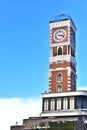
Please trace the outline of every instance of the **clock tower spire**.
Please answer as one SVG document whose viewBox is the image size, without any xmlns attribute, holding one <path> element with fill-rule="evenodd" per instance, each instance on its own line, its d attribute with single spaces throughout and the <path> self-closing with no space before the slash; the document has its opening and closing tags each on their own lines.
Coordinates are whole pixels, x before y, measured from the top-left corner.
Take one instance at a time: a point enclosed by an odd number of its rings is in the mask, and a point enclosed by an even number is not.
<svg viewBox="0 0 87 130">
<path fill-rule="evenodd" d="M 76 60 L 75 56 L 76 44 L 75 34 L 76 32 L 76 28 L 74 23 L 70 17 L 66 15 L 63 14 L 61 15 L 56 16 L 56 18 L 52 20 L 51 19 L 49 23 L 50 27 L 50 54 L 49 63 L 50 61 L 49 68 L 49 92 L 53 93 L 54 92 L 65 92 L 72 91 L 76 90 Z"/>
</svg>

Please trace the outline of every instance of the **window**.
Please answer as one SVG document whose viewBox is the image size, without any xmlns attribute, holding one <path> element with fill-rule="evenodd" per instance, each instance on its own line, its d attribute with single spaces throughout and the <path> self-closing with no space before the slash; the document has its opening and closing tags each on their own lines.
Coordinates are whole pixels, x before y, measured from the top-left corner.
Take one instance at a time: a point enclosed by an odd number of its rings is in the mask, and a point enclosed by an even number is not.
<svg viewBox="0 0 87 130">
<path fill-rule="evenodd" d="M 75 53 L 73 49 L 71 47 L 71 54 L 74 58 L 75 57 Z"/>
<path fill-rule="evenodd" d="M 77 99 L 76 103 L 77 107 L 75 108 L 79 109 L 82 108 L 82 100 L 81 96 L 79 97 L 77 97 Z"/>
<path fill-rule="evenodd" d="M 62 92 L 62 86 L 60 85 L 58 85 L 57 90 L 57 92 Z"/>
<path fill-rule="evenodd" d="M 82 104 L 83 108 L 83 109 L 87 109 L 87 98 L 85 97 L 84 96 L 82 102 L 83 106 Z"/>
<path fill-rule="evenodd" d="M 57 100 L 57 104 L 56 108 L 57 110 L 61 110 L 61 99 L 59 97 Z"/>
<path fill-rule="evenodd" d="M 57 76 L 57 81 L 61 82 L 62 80 L 62 76 L 63 75 L 59 74 Z"/>
<path fill-rule="evenodd" d="M 62 55 L 62 48 L 60 46 L 58 49 L 58 55 Z"/>
<path fill-rule="evenodd" d="M 74 98 L 72 96 L 70 99 L 70 109 L 74 109 Z"/>
<path fill-rule="evenodd" d="M 50 110 L 55 110 L 55 100 L 53 99 L 51 99 L 50 104 Z"/>
<path fill-rule="evenodd" d="M 47 98 L 44 102 L 44 111 L 48 110 L 48 101 Z"/>
<path fill-rule="evenodd" d="M 68 102 L 67 98 L 64 98 L 63 103 L 63 108 L 64 110 L 68 109 Z"/>
<path fill-rule="evenodd" d="M 74 86 L 75 81 L 75 77 L 72 73 L 71 78 L 72 83 Z"/>
</svg>

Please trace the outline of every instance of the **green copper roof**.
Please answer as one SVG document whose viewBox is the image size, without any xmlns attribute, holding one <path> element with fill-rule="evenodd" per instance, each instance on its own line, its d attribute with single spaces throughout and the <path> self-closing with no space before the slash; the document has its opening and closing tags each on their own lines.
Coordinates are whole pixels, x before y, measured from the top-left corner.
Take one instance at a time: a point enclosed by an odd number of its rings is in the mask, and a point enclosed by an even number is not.
<svg viewBox="0 0 87 130">
<path fill-rule="evenodd" d="M 50 20 L 50 22 L 61 21 L 62 20 L 71 19 L 69 15 L 61 14 L 62 15 L 57 15 L 52 17 Z"/>
<path fill-rule="evenodd" d="M 65 14 L 60 14 L 62 15 L 57 15 L 52 17 L 49 22 L 49 23 L 53 23 L 54 22 L 67 20 L 71 20 L 71 21 L 74 25 L 75 27 L 75 25 L 73 21 L 69 15 Z"/>
</svg>

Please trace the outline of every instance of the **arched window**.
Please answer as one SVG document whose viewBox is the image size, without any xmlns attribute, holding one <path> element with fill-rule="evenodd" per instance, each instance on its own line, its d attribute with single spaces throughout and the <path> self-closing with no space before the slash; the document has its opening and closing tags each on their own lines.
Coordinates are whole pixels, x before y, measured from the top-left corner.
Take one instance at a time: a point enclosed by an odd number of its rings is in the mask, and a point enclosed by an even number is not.
<svg viewBox="0 0 87 130">
<path fill-rule="evenodd" d="M 62 86 L 60 85 L 58 85 L 57 90 L 58 92 L 62 92 Z"/>
<path fill-rule="evenodd" d="M 62 80 L 62 76 L 63 75 L 59 74 L 57 76 L 57 81 L 61 82 Z"/>
<path fill-rule="evenodd" d="M 55 100 L 53 99 L 51 99 L 50 104 L 50 110 L 55 110 Z"/>
<path fill-rule="evenodd" d="M 74 109 L 74 98 L 72 96 L 70 99 L 70 109 Z"/>
<path fill-rule="evenodd" d="M 60 46 L 58 49 L 58 55 L 62 55 L 62 48 Z"/>
<path fill-rule="evenodd" d="M 44 102 L 44 111 L 47 111 L 48 109 L 48 104 L 49 106 L 47 98 Z"/>
<path fill-rule="evenodd" d="M 61 110 L 61 99 L 59 97 L 57 100 L 56 108 L 57 110 Z"/>
<path fill-rule="evenodd" d="M 68 102 L 67 98 L 64 98 L 63 103 L 63 108 L 64 110 L 68 109 Z"/>
</svg>

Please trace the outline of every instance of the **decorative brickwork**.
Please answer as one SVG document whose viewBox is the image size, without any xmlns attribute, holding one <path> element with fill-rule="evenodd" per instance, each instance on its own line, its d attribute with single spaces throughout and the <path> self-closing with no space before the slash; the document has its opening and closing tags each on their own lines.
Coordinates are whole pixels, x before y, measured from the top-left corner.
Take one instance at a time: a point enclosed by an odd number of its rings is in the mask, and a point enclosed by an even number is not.
<svg viewBox="0 0 87 130">
<path fill-rule="evenodd" d="M 54 93 L 54 92 L 58 92 L 58 85 L 60 85 L 62 89 L 61 88 L 62 92 L 65 92 L 72 91 L 76 90 L 76 67 L 75 50 L 75 27 L 71 20 L 72 19 L 67 19 L 65 20 L 53 21 L 53 24 L 51 21 L 50 26 L 50 44 L 51 42 L 50 46 L 51 50 L 50 59 L 49 71 L 50 69 L 51 77 L 49 79 L 49 92 Z M 62 75 L 62 80 L 61 82 L 57 82 L 56 78 L 58 73 L 61 73 Z"/>
</svg>

